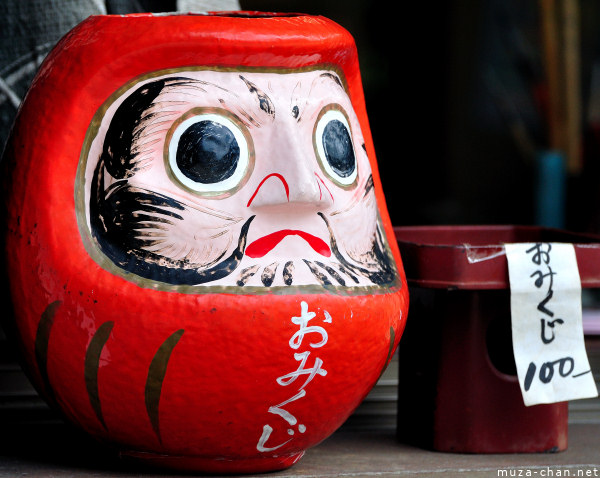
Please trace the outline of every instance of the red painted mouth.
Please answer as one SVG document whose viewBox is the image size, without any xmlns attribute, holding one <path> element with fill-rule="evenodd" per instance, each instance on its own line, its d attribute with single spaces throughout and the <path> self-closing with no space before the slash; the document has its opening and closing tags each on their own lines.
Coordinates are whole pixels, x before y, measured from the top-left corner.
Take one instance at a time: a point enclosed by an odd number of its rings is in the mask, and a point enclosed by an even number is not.
<svg viewBox="0 0 600 478">
<path fill-rule="evenodd" d="M 244 253 L 251 258 L 259 258 L 264 256 L 274 248 L 286 237 L 292 235 L 297 235 L 306 241 L 314 251 L 326 257 L 331 257 L 331 251 L 329 245 L 321 239 L 313 235 L 300 230 L 293 230 L 287 229 L 275 232 L 258 239 L 248 245 Z"/>
</svg>

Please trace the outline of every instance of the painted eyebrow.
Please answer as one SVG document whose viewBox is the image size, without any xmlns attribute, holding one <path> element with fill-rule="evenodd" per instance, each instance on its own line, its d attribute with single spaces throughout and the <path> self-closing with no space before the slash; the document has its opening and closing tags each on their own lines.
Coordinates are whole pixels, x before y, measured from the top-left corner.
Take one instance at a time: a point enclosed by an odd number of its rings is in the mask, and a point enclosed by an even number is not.
<svg viewBox="0 0 600 478">
<path fill-rule="evenodd" d="M 328 80 L 334 82 L 340 89 L 343 94 L 347 95 L 348 93 L 341 79 L 337 73 L 330 71 L 327 71 L 320 73 L 318 77 L 313 78 L 309 91 L 308 96 L 311 96 L 313 89 L 319 80 Z M 297 122 L 300 122 L 304 108 L 297 103 L 296 104 L 292 103 L 291 110 L 290 110 L 292 115 Z M 299 86 L 297 83 L 295 90 Z"/>
<path fill-rule="evenodd" d="M 343 85 L 341 80 L 338 75 L 332 72 L 325 72 L 320 74 L 320 77 L 328 78 L 334 81 L 341 88 L 345 91 L 345 89 Z"/>
<path fill-rule="evenodd" d="M 243 76 L 239 74 L 239 78 L 244 82 L 248 89 L 250 93 L 256 96 L 259 104 L 259 108 L 274 120 L 275 118 L 275 109 L 274 105 L 272 101 L 266 93 L 261 90 L 253 83 L 248 80 Z"/>
</svg>

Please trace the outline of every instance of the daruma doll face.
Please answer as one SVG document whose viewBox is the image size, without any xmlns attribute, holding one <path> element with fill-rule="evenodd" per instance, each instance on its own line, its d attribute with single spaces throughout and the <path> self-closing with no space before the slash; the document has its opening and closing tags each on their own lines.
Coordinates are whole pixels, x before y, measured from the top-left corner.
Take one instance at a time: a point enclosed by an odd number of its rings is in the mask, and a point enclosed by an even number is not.
<svg viewBox="0 0 600 478">
<path fill-rule="evenodd" d="M 398 344 L 405 324 L 408 300 L 403 270 L 384 203 L 365 112 L 353 41 L 346 31 L 322 17 L 236 14 L 232 15 L 92 17 L 70 32 L 45 61 L 18 115 L 4 158 L 5 259 L 15 313 L 8 325 L 21 348 L 27 372 L 38 390 L 64 417 L 125 454 L 160 466 L 208 472 L 242 473 L 284 469 L 339 427 L 374 385 Z"/>
<path fill-rule="evenodd" d="M 88 133 L 90 147 L 83 154 L 78 176 L 78 210 L 86 213 L 79 218 L 90 254 L 116 274 L 126 275 L 139 284 L 169 290 L 194 288 L 200 292 L 218 290 L 236 293 L 272 293 L 280 288 L 292 290 L 317 290 L 326 286 L 352 295 L 396 284 L 399 277 L 378 215 L 372 175 L 359 123 L 345 88 L 345 79 L 334 70 L 317 69 L 270 72 L 199 69 L 154 74 L 120 90 L 96 116 Z"/>
</svg>

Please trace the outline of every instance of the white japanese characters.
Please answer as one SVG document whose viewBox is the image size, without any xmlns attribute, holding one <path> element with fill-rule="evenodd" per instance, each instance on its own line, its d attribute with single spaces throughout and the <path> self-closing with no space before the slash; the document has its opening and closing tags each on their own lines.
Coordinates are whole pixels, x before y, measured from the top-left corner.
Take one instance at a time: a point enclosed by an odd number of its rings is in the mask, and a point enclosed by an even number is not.
<svg viewBox="0 0 600 478">
<path fill-rule="evenodd" d="M 307 302 L 301 301 L 301 312 L 299 317 L 292 317 L 291 321 L 300 327 L 289 340 L 289 345 L 292 350 L 298 350 L 303 349 L 303 351 L 294 353 L 294 358 L 299 364 L 296 370 L 278 377 L 276 381 L 281 387 L 287 387 L 293 384 L 299 379 L 304 379 L 299 388 L 292 391 L 293 395 L 288 399 L 276 405 L 269 407 L 268 412 L 282 418 L 288 425 L 287 434 L 293 437 L 277 445 L 267 446 L 268 441 L 274 429 L 270 424 L 265 424 L 256 448 L 260 452 L 270 452 L 280 448 L 292 440 L 296 432 L 293 427 L 297 426 L 297 431 L 303 434 L 306 430 L 306 426 L 298 422 L 298 418 L 285 408 L 294 402 L 301 399 L 307 395 L 307 386 L 317 377 L 325 377 L 328 373 L 323 367 L 323 360 L 315 355 L 315 349 L 319 349 L 325 346 L 328 340 L 328 334 L 324 327 L 317 325 L 309 325 L 309 321 L 315 319 L 317 314 L 309 311 Z M 332 316 L 325 310 L 323 323 L 332 323 Z"/>
</svg>

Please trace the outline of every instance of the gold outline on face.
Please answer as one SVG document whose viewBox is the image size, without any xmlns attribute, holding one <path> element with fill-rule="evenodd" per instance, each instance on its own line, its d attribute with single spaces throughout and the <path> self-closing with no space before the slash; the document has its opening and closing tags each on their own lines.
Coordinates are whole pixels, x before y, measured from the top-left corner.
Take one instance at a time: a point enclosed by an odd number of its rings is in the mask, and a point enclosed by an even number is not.
<svg viewBox="0 0 600 478">
<path fill-rule="evenodd" d="M 165 170 L 170 180 L 180 188 L 192 194 L 210 199 L 223 199 L 232 195 L 245 185 L 253 170 L 255 161 L 255 153 L 252 138 L 247 128 L 239 118 L 229 111 L 222 108 L 214 107 L 194 107 L 186 112 L 174 122 L 167 132 L 164 144 L 163 153 L 163 158 L 165 165 Z M 239 130 L 245 138 L 248 151 L 248 156 L 247 165 L 242 178 L 235 186 L 227 190 L 221 191 L 198 191 L 190 188 L 180 181 L 176 176 L 172 170 L 169 158 L 169 149 L 172 137 L 177 128 L 186 120 L 204 114 L 213 114 L 225 117 L 237 126 Z"/>
<path fill-rule="evenodd" d="M 319 166 L 324 174 L 339 187 L 343 189 L 350 190 L 354 188 L 358 183 L 360 176 L 360 174 L 354 141 L 352 128 L 350 120 L 347 114 L 342 106 L 336 103 L 332 103 L 322 108 L 316 118 L 313 130 L 313 148 L 319 164 Z M 350 140 L 351 140 L 355 158 L 356 177 L 355 177 L 353 182 L 349 184 L 345 184 L 339 181 L 337 177 L 329 173 L 323 162 L 328 160 L 326 158 L 322 158 L 318 151 L 317 140 L 317 128 L 323 116 L 330 111 L 336 111 L 342 114 L 346 120 L 347 125 L 349 129 Z"/>
</svg>

